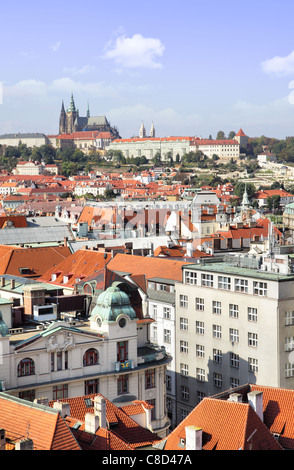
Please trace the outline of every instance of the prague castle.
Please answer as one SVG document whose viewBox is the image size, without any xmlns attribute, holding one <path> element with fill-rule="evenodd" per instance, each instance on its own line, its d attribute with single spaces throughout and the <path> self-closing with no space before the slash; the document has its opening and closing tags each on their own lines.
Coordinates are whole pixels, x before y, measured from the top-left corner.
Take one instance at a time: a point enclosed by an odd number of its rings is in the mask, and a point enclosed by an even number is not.
<svg viewBox="0 0 294 470">
<path fill-rule="evenodd" d="M 59 121 L 59 134 L 72 134 L 73 132 L 90 131 L 109 132 L 112 138 L 120 138 L 118 130 L 116 127 L 112 127 L 105 116 L 90 116 L 89 105 L 87 111 L 87 116 L 83 117 L 79 116 L 79 109 L 75 105 L 74 99 L 72 94 L 69 108 L 65 112 L 64 103 L 63 101 L 62 104 Z"/>
</svg>

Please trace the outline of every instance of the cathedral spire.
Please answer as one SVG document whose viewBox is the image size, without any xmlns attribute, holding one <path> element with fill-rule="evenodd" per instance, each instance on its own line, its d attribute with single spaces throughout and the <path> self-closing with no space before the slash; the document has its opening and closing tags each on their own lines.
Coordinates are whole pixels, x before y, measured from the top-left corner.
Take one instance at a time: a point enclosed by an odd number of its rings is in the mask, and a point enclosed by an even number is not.
<svg viewBox="0 0 294 470">
<path fill-rule="evenodd" d="M 68 110 L 70 112 L 74 112 L 76 111 L 73 95 L 73 93 L 71 93 L 71 97 L 70 106 Z"/>
</svg>

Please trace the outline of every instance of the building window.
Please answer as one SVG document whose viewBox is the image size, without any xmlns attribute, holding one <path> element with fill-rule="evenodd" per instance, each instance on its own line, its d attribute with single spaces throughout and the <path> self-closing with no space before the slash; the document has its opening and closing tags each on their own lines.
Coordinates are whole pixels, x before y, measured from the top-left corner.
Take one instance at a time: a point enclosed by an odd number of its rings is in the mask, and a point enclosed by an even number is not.
<svg viewBox="0 0 294 470">
<path fill-rule="evenodd" d="M 163 307 L 163 317 L 166 319 L 170 319 L 171 317 L 171 308 L 169 307 Z"/>
<path fill-rule="evenodd" d="M 35 400 L 35 391 L 34 389 L 32 390 L 25 390 L 19 393 L 19 398 L 32 402 Z"/>
<path fill-rule="evenodd" d="M 99 363 L 99 355 L 97 350 L 93 348 L 90 348 L 92 349 L 88 349 L 84 354 L 83 359 L 83 366 L 88 366 L 95 365 Z"/>
<path fill-rule="evenodd" d="M 29 358 L 24 358 L 26 359 L 21 360 L 17 368 L 17 376 L 19 377 L 33 375 L 35 374 L 35 364 L 33 360 Z"/>
<path fill-rule="evenodd" d="M 257 322 L 257 310 L 256 308 L 248 307 L 248 321 Z"/>
<path fill-rule="evenodd" d="M 213 373 L 213 381 L 215 386 L 218 387 L 222 387 L 222 374 L 217 373 Z"/>
<path fill-rule="evenodd" d="M 294 311 L 289 311 L 285 312 L 285 326 L 287 326 L 294 325 Z"/>
<path fill-rule="evenodd" d="M 197 311 L 204 311 L 204 299 L 200 298 L 196 298 L 195 305 Z"/>
<path fill-rule="evenodd" d="M 186 354 L 188 354 L 188 342 L 186 341 L 180 341 L 180 352 Z"/>
<path fill-rule="evenodd" d="M 205 397 L 206 396 L 204 392 L 198 391 L 197 392 L 197 404 L 199 404 Z"/>
<path fill-rule="evenodd" d="M 169 343 L 171 343 L 171 331 L 166 329 L 164 329 L 164 339 L 163 337 L 164 342 Z"/>
<path fill-rule="evenodd" d="M 128 393 L 129 385 L 129 375 L 127 374 L 123 375 L 121 375 L 118 377 L 117 384 L 117 394 L 120 395 Z"/>
<path fill-rule="evenodd" d="M 286 364 L 285 365 L 285 376 L 286 378 L 293 377 L 294 375 L 294 363 L 288 363 Z"/>
<path fill-rule="evenodd" d="M 145 389 L 155 388 L 155 369 L 153 368 L 154 369 L 149 369 L 145 371 Z"/>
<path fill-rule="evenodd" d="M 185 271 L 185 283 L 188 284 L 197 284 L 197 273 L 193 271 Z"/>
<path fill-rule="evenodd" d="M 68 384 L 59 384 L 61 385 L 53 386 L 53 401 L 64 398 L 68 398 Z"/>
<path fill-rule="evenodd" d="M 157 343 L 158 338 L 157 333 L 157 326 L 153 326 L 151 330 L 152 334 L 151 332 L 151 338 L 152 342 Z"/>
<path fill-rule="evenodd" d="M 152 305 L 152 317 L 155 319 L 157 319 L 157 305 Z"/>
<path fill-rule="evenodd" d="M 166 389 L 170 391 L 172 388 L 172 380 L 171 376 L 167 374 L 166 377 Z"/>
<path fill-rule="evenodd" d="M 292 336 L 290 337 L 286 337 L 285 340 L 285 351 L 292 351 L 294 348 L 294 337 Z"/>
<path fill-rule="evenodd" d="M 232 377 L 230 379 L 230 388 L 233 388 L 238 387 L 240 382 L 238 381 L 240 380 Z"/>
<path fill-rule="evenodd" d="M 196 379 L 201 382 L 204 382 L 205 380 L 205 370 L 200 368 L 196 368 Z"/>
<path fill-rule="evenodd" d="M 99 379 L 92 379 L 94 380 L 89 380 L 85 381 L 85 395 L 96 394 L 94 393 L 99 393 Z"/>
<path fill-rule="evenodd" d="M 189 330 L 188 329 L 188 319 L 186 318 L 182 318 L 181 316 L 180 321 L 180 330 L 185 331 Z"/>
<path fill-rule="evenodd" d="M 238 292 L 248 293 L 248 280 L 242 279 L 235 279 L 235 291 Z"/>
<path fill-rule="evenodd" d="M 254 281 L 253 284 L 253 291 L 254 295 L 265 296 L 267 296 L 267 283 L 258 281 Z"/>
<path fill-rule="evenodd" d="M 229 332 L 230 341 L 236 343 L 234 342 L 239 342 L 239 331 L 240 330 L 231 328 L 230 327 Z"/>
<path fill-rule="evenodd" d="M 180 295 L 180 307 L 187 308 L 188 308 L 188 296 L 186 295 Z"/>
<path fill-rule="evenodd" d="M 258 343 L 258 335 L 255 333 L 253 333 L 249 332 L 248 335 L 248 345 L 253 347 L 257 347 Z"/>
<path fill-rule="evenodd" d="M 196 321 L 196 334 L 204 335 L 204 322 L 198 321 Z"/>
<path fill-rule="evenodd" d="M 189 400 L 189 388 L 185 386 L 181 386 L 181 398 L 184 400 Z"/>
<path fill-rule="evenodd" d="M 221 339 L 222 335 L 221 326 L 219 325 L 213 325 L 213 338 Z"/>
<path fill-rule="evenodd" d="M 258 372 L 258 360 L 254 358 L 248 358 L 248 370 L 251 372 Z"/>
<path fill-rule="evenodd" d="M 217 301 L 212 301 L 212 310 L 213 314 L 215 314 L 220 315 L 221 313 L 221 302 Z"/>
<path fill-rule="evenodd" d="M 221 289 L 226 290 L 230 290 L 231 288 L 231 278 L 226 276 L 218 276 L 218 288 Z"/>
<path fill-rule="evenodd" d="M 182 376 L 188 376 L 189 374 L 189 366 L 186 364 L 181 363 L 180 366 L 180 372 Z"/>
<path fill-rule="evenodd" d="M 207 274 L 202 273 L 201 276 L 201 285 L 204 286 L 209 287 L 213 287 L 213 275 Z"/>
<path fill-rule="evenodd" d="M 222 351 L 217 349 L 213 349 L 213 361 L 217 363 L 222 363 Z"/>
<path fill-rule="evenodd" d="M 153 407 L 151 410 L 151 420 L 155 420 L 156 418 L 156 400 L 154 399 L 150 399 L 149 401 L 148 399 L 148 403 Z"/>
<path fill-rule="evenodd" d="M 196 357 L 203 358 L 204 358 L 205 354 L 205 350 L 204 346 L 197 344 L 196 345 Z"/>
<path fill-rule="evenodd" d="M 124 362 L 128 360 L 128 342 L 126 341 L 122 341 L 117 343 L 117 362 Z"/>
<path fill-rule="evenodd" d="M 238 318 L 239 316 L 239 309 L 238 305 L 234 304 L 229 304 L 229 317 L 234 318 Z"/>
<path fill-rule="evenodd" d="M 230 366 L 235 368 L 239 368 L 239 362 L 240 364 L 239 355 L 231 352 L 230 355 Z"/>
</svg>

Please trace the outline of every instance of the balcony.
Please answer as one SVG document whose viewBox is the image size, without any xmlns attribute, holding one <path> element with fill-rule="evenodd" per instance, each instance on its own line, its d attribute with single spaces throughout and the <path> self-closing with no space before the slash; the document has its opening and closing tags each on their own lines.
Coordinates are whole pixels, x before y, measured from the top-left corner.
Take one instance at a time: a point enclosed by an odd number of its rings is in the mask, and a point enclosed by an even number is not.
<svg viewBox="0 0 294 470">
<path fill-rule="evenodd" d="M 143 347 L 138 348 L 137 357 L 137 361 L 138 365 L 146 364 L 147 363 L 159 361 L 166 358 L 167 354 L 166 352 L 166 348 L 164 346 L 160 346 L 150 343 L 145 343 L 147 344 Z"/>
</svg>

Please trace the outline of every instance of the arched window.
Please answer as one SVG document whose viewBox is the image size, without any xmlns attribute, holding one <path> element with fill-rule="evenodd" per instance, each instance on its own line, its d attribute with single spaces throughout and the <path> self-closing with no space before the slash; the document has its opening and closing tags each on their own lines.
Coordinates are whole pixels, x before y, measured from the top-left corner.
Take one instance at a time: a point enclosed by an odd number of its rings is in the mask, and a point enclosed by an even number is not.
<svg viewBox="0 0 294 470">
<path fill-rule="evenodd" d="M 88 366 L 95 365 L 99 363 L 99 355 L 97 350 L 93 348 L 91 348 L 86 351 L 83 357 L 83 364 L 84 366 Z"/>
<path fill-rule="evenodd" d="M 21 360 L 19 364 L 18 363 L 17 373 L 18 377 L 26 376 L 35 374 L 35 364 L 33 360 L 29 358 L 24 358 L 26 359 Z"/>
<path fill-rule="evenodd" d="M 84 287 L 84 293 L 87 294 L 93 295 L 93 290 L 91 285 L 89 284 L 85 284 Z"/>
</svg>

